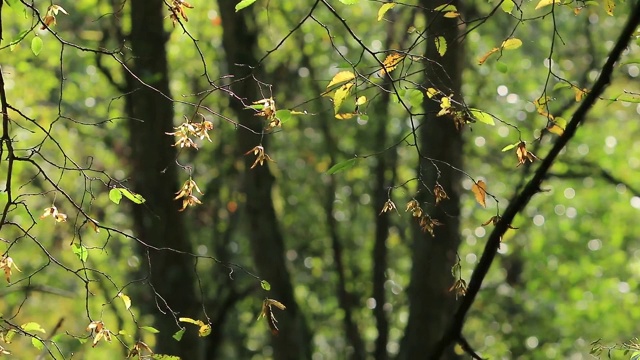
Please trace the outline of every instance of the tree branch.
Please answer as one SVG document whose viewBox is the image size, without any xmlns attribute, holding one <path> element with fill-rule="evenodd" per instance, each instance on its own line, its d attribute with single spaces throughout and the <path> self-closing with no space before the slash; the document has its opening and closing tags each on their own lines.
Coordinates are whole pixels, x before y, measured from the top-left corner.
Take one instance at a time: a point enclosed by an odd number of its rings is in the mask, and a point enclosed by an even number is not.
<svg viewBox="0 0 640 360">
<path fill-rule="evenodd" d="M 608 58 L 602 69 L 599 77 L 584 101 L 575 112 L 564 133 L 558 139 L 548 154 L 537 169 L 533 177 L 519 194 L 512 200 L 499 221 L 496 225 L 488 240 L 481 258 L 470 280 L 466 295 L 462 301 L 449 327 L 430 355 L 430 359 L 439 359 L 445 350 L 451 343 L 460 339 L 465 318 L 479 291 L 482 283 L 490 268 L 501 242 L 501 238 L 506 231 L 517 214 L 522 211 L 534 195 L 540 192 L 540 186 L 561 151 L 575 134 L 579 125 L 585 120 L 587 114 L 610 82 L 615 63 L 627 46 L 628 42 L 640 21 L 640 2 L 637 3 Z"/>
</svg>

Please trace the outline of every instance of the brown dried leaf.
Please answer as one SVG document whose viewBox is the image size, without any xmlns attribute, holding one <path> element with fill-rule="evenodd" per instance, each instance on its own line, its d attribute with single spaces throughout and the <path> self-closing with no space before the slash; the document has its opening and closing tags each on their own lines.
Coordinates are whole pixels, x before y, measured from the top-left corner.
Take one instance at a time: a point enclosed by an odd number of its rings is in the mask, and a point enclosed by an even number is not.
<svg viewBox="0 0 640 360">
<path fill-rule="evenodd" d="M 481 206 L 486 207 L 486 183 L 482 180 L 477 181 L 479 182 L 474 183 L 474 184 L 471 189 L 474 194 L 476 200 Z"/>
</svg>

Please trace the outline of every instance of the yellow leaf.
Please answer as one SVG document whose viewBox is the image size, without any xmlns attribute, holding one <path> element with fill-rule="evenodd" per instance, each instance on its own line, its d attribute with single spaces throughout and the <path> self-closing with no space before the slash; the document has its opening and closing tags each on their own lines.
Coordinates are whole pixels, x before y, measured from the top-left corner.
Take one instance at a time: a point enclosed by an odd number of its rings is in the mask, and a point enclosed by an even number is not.
<svg viewBox="0 0 640 360">
<path fill-rule="evenodd" d="M 368 101 L 367 100 L 366 96 L 360 96 L 356 101 L 356 105 L 359 106 L 364 104 Z"/>
<path fill-rule="evenodd" d="M 380 21 L 381 21 L 384 16 L 384 14 L 390 10 L 394 7 L 395 7 L 396 3 L 392 2 L 390 2 L 382 5 L 379 10 L 377 20 Z"/>
<path fill-rule="evenodd" d="M 130 309 L 131 305 L 131 301 L 130 297 L 120 292 L 119 292 L 117 296 L 121 298 L 127 310 Z"/>
<path fill-rule="evenodd" d="M 488 57 L 497 52 L 501 49 L 498 48 L 494 48 L 492 49 L 484 55 L 478 59 L 478 65 L 482 65 L 488 58 Z"/>
<path fill-rule="evenodd" d="M 334 85 L 349 81 L 355 78 L 355 74 L 353 72 L 349 71 L 342 71 L 340 72 L 339 72 L 335 75 L 327 86 L 327 89 Z"/>
<path fill-rule="evenodd" d="M 459 16 L 460 14 L 457 12 L 452 11 L 450 12 L 446 12 L 443 16 L 446 18 L 455 18 Z"/>
<path fill-rule="evenodd" d="M 434 88 L 428 88 L 426 91 L 426 96 L 427 94 L 428 98 L 431 98 L 439 93 L 440 92 L 436 89 Z"/>
<path fill-rule="evenodd" d="M 336 114 L 335 117 L 336 119 L 341 120 L 347 120 L 352 118 L 358 114 L 350 113 L 344 113 L 342 114 Z"/>
<path fill-rule="evenodd" d="M 335 93 L 333 97 L 334 105 L 334 110 L 336 114 L 337 114 L 340 107 L 342 103 L 349 94 L 351 89 L 354 85 L 354 82 L 350 82 L 343 85 L 335 91 Z"/>
<path fill-rule="evenodd" d="M 548 6 L 554 3 L 560 3 L 560 0 L 542 0 L 536 5 L 535 9 L 537 10 L 543 7 Z"/>
<path fill-rule="evenodd" d="M 613 16 L 613 11 L 616 5 L 614 0 L 605 0 L 605 5 L 606 13 L 611 16 Z"/>
<path fill-rule="evenodd" d="M 477 181 L 479 182 L 474 183 L 474 184 L 471 189 L 475 196 L 476 201 L 481 205 L 481 206 L 486 207 L 486 185 L 484 181 L 482 180 Z"/>
<path fill-rule="evenodd" d="M 547 128 L 550 132 L 560 136 L 563 134 L 564 130 L 566 127 L 567 122 L 564 118 L 560 117 L 556 117 L 552 122 L 550 122 L 548 127 Z"/>
<path fill-rule="evenodd" d="M 511 50 L 516 49 L 522 46 L 522 42 L 520 39 L 516 38 L 512 38 L 505 40 L 502 44 L 502 48 L 506 50 Z"/>
<path fill-rule="evenodd" d="M 197 320 L 190 318 L 182 317 L 178 319 L 180 320 L 178 321 L 183 322 L 189 323 L 200 326 L 204 326 L 205 324 L 201 320 Z"/>
<path fill-rule="evenodd" d="M 389 73 L 395 69 L 400 62 L 404 59 L 405 55 L 395 52 L 387 56 L 383 62 L 383 67 L 379 72 L 380 76 L 384 76 L 385 74 Z"/>
<path fill-rule="evenodd" d="M 200 337 L 204 337 L 210 335 L 210 334 L 212 330 L 211 326 L 207 324 L 208 325 L 203 325 L 199 328 L 198 335 Z"/>
<path fill-rule="evenodd" d="M 577 87 L 573 87 L 573 88 L 575 95 L 575 100 L 576 102 L 580 102 L 584 96 L 587 90 L 588 89 L 581 89 Z"/>
</svg>

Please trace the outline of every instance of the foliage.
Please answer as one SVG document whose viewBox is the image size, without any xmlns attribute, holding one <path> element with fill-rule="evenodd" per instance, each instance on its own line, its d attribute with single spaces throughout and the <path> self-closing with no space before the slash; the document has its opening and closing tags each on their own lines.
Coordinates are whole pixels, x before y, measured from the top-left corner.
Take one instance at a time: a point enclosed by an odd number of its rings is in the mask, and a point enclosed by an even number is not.
<svg viewBox="0 0 640 360">
<path fill-rule="evenodd" d="M 373 312 L 381 308 L 388 322 L 384 354 L 398 355 L 409 312 L 412 225 L 422 229 L 425 241 L 434 241 L 447 219 L 433 217 L 432 210 L 451 203 L 458 189 L 440 184 L 440 173 L 451 164 L 423 155 L 418 134 L 424 118 L 453 123 L 465 139 L 465 169 L 452 169 L 463 176 L 460 208 L 462 242 L 446 288 L 461 303 L 469 294 L 472 273 L 482 254 L 489 230 L 501 225 L 507 203 L 522 189 L 555 144 L 567 132 L 573 114 L 588 96 L 633 5 L 629 2 L 495 1 L 424 7 L 423 2 L 317 1 L 307 3 L 242 0 L 231 6 L 237 15 L 252 19 L 248 27 L 258 29 L 255 49 L 259 62 L 238 65 L 246 76 L 229 76 L 239 69 L 226 66 L 223 38 L 226 14 L 219 3 L 168 1 L 163 5 L 170 93 L 162 94 L 173 105 L 175 127 L 152 134 L 135 133 L 127 124 L 155 121 L 131 117 L 132 94 L 151 89 L 164 74 L 134 72 L 138 58 L 127 41 L 133 25 L 131 2 L 34 3 L 15 1 L 0 3 L 2 126 L 0 214 L 0 263 L 7 285 L 0 293 L 0 356 L 110 359 L 118 352 L 130 358 L 176 359 L 175 354 L 157 354 L 159 321 L 173 329 L 168 334 L 178 343 L 194 338 L 213 349 L 205 358 L 270 358 L 272 349 L 267 344 L 292 332 L 283 317 L 301 311 L 313 332 L 313 352 L 332 358 L 346 357 L 361 341 L 369 351 L 383 329 Z M 612 82 L 591 109 L 585 122 L 546 175 L 530 204 L 505 225 L 495 265 L 467 317 L 459 351 L 497 357 L 545 359 L 597 355 L 620 348 L 634 359 L 637 343 L 626 341 L 640 317 L 634 290 L 638 283 L 638 229 L 632 227 L 640 209 L 640 193 L 634 176 L 640 166 L 637 115 L 640 44 L 631 42 L 615 68 Z M 283 251 L 296 305 L 282 300 L 283 287 L 255 270 L 261 258 L 275 267 L 278 260 L 253 251 L 251 207 L 273 213 L 285 241 Z M 155 194 L 135 185 L 142 172 L 131 158 L 134 146 L 154 146 L 169 140 L 176 157 L 145 159 L 177 173 L 180 180 L 170 194 Z M 171 266 L 152 261 L 150 253 L 169 253 L 191 267 L 198 309 L 182 313 L 181 304 L 167 303 L 157 285 L 184 282 L 187 274 L 157 278 L 156 269 Z M 137 211 L 156 218 L 165 213 L 153 205 L 161 195 L 176 201 L 163 223 L 183 222 L 193 251 L 157 245 L 143 234 Z M 465 48 L 462 95 L 424 77 L 426 67 L 439 67 L 459 44 Z M 274 175 L 273 204 L 256 204 L 244 189 L 245 182 L 263 171 Z M 388 219 L 383 241 L 387 260 L 382 283 L 370 281 L 376 264 L 374 238 L 380 218 Z M 427 36 L 435 16 L 455 21 L 465 31 L 461 37 Z M 238 119 L 235 105 L 261 122 L 257 131 Z M 246 98 L 236 90 L 242 86 L 257 89 L 258 97 Z M 242 149 L 237 138 L 254 135 L 259 141 Z M 427 185 L 425 173 L 438 173 L 436 183 Z M 608 348 L 595 339 L 624 345 Z M 379 284 L 385 296 L 372 295 Z M 435 58 L 424 55 L 435 48 Z M 348 320 L 358 330 L 350 333 Z"/>
</svg>

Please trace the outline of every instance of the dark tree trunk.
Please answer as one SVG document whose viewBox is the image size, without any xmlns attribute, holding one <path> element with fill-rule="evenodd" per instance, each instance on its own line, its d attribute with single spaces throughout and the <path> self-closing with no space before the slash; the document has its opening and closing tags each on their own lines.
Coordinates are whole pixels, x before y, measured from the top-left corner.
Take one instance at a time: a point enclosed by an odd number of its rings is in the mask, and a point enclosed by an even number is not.
<svg viewBox="0 0 640 360">
<path fill-rule="evenodd" d="M 455 294 L 449 290 L 454 280 L 451 274 L 451 269 L 455 262 L 457 249 L 460 243 L 459 226 L 459 198 L 461 173 L 451 167 L 462 168 L 462 138 L 450 116 L 436 117 L 441 104 L 426 98 L 424 105 L 426 114 L 419 130 L 419 147 L 422 158 L 418 170 L 424 185 L 430 189 L 422 189 L 417 199 L 429 215 L 444 224 L 435 228 L 435 237 L 421 231 L 417 226 L 412 227 L 414 232 L 411 282 L 408 292 L 410 304 L 410 313 L 402 344 L 400 355 L 400 359 L 417 359 L 426 358 L 442 335 L 452 317 L 456 305 Z M 424 14 L 428 20 L 426 61 L 425 86 L 439 89 L 445 94 L 455 94 L 455 99 L 460 100 L 461 62 L 461 46 L 457 39 L 458 31 L 457 25 L 458 19 L 446 19 L 440 13 L 428 11 Z M 435 207 L 432 194 L 436 181 L 444 188 L 450 199 L 445 200 Z M 444 36 L 448 44 L 448 48 L 443 58 L 439 55 L 433 41 L 438 36 Z M 445 3 L 460 7 L 459 1 L 435 1 L 421 0 L 421 5 L 430 10 Z M 456 357 L 450 348 L 444 357 L 448 359 Z M 438 160 L 433 163 L 425 158 Z"/>
<path fill-rule="evenodd" d="M 167 39 L 163 24 L 165 6 L 162 0 L 131 1 L 131 28 L 130 37 L 133 61 L 128 64 L 136 76 L 154 89 L 146 87 L 133 77 L 127 74 L 127 111 L 130 118 L 129 123 L 133 190 L 144 196 L 147 201 L 144 205 L 134 205 L 135 234 L 147 244 L 159 248 L 169 248 L 184 252 L 192 252 L 182 214 L 178 211 L 177 202 L 173 200 L 173 195 L 180 187 L 175 163 L 176 151 L 172 146 L 174 139 L 164 133 L 173 131 L 173 104 L 165 97 L 170 95 L 165 43 Z M 198 303 L 194 288 L 194 269 L 192 257 L 165 250 L 156 251 L 140 244 L 139 251 L 144 275 L 150 274 L 148 281 L 153 286 L 137 292 L 137 303 L 145 314 L 154 315 L 154 326 L 160 331 L 156 338 L 155 352 L 176 355 L 184 359 L 201 359 L 201 343 L 195 335 L 187 333 L 179 343 L 171 337 L 179 328 L 174 317 L 169 310 L 174 311 L 176 316 L 198 317 Z M 160 297 L 154 296 L 154 289 Z"/>
<path fill-rule="evenodd" d="M 268 295 L 282 302 L 288 308 L 284 311 L 275 310 L 280 332 L 277 336 L 272 336 L 272 344 L 274 352 L 274 359 L 289 359 L 294 360 L 311 358 L 310 341 L 311 337 L 302 313 L 295 300 L 289 273 L 286 267 L 284 255 L 285 250 L 283 238 L 273 206 L 272 189 L 275 180 L 269 169 L 268 163 L 249 170 L 255 158 L 253 154 L 245 157 L 245 172 L 243 180 L 243 189 L 246 195 L 245 213 L 249 224 L 249 235 L 253 259 L 260 276 L 270 282 L 271 290 Z M 218 1 L 223 29 L 223 44 L 229 73 L 233 74 L 236 79 L 241 79 L 249 74 L 252 66 L 257 64 L 256 52 L 258 34 L 252 9 L 245 9 L 235 13 L 235 3 L 227 0 Z M 267 136 L 262 138 L 263 118 L 255 116 L 254 112 L 245 109 L 239 101 L 232 99 L 231 106 L 235 112 L 237 121 L 252 131 L 240 127 L 237 132 L 238 153 L 244 153 L 258 145 L 264 145 L 268 154 L 269 149 L 266 145 Z M 231 90 L 238 96 L 248 102 L 259 100 L 263 97 L 259 92 L 257 83 L 250 78 L 233 84 Z"/>
</svg>

